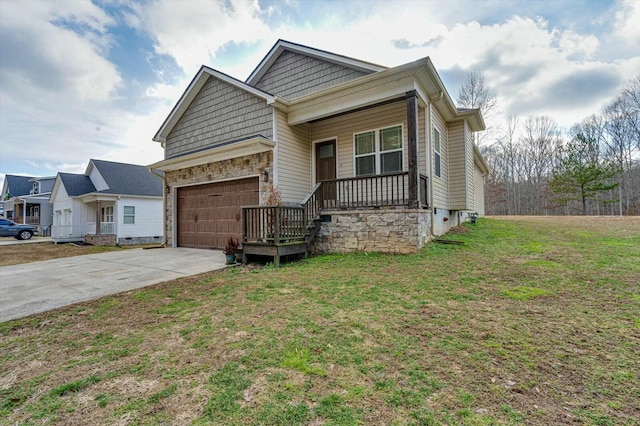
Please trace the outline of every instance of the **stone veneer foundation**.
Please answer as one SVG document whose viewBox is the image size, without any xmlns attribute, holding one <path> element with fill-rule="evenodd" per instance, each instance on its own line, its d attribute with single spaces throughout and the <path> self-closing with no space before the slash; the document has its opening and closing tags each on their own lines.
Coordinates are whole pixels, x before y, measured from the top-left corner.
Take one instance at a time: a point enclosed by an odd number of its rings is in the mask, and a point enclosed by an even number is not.
<svg viewBox="0 0 640 426">
<path fill-rule="evenodd" d="M 84 243 L 91 244 L 95 246 L 114 246 L 116 243 L 116 234 L 103 234 L 99 235 L 91 234 L 87 234 L 84 238 Z"/>
<path fill-rule="evenodd" d="M 192 167 L 173 171 L 166 171 L 165 176 L 165 182 L 168 187 L 164 189 L 167 193 L 165 207 L 166 245 L 171 247 L 173 243 L 173 220 L 174 198 L 177 194 L 176 188 L 196 184 L 202 184 L 233 179 L 260 176 L 265 170 L 269 177 L 273 177 L 273 151 L 268 151 L 260 153 Z M 270 183 L 260 178 L 259 183 L 260 199 L 261 205 L 271 188 Z"/>
<path fill-rule="evenodd" d="M 353 252 L 415 253 L 430 240 L 430 211 L 415 209 L 377 209 L 372 210 L 340 211 L 328 212 L 325 218 L 331 219 L 322 223 L 321 229 L 314 242 L 312 248 L 312 253 Z"/>
</svg>

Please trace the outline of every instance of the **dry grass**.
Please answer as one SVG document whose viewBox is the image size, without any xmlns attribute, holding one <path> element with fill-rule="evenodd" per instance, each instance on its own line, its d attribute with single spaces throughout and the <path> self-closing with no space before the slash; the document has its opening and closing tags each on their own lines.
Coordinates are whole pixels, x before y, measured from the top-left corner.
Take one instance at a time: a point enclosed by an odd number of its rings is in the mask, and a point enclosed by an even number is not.
<svg viewBox="0 0 640 426">
<path fill-rule="evenodd" d="M 466 243 L 462 245 L 431 244 L 417 255 L 393 256 L 365 254 L 323 256 L 280 268 L 238 268 L 186 278 L 18 320 L 0 323 L 0 424 L 385 424 L 638 424 L 640 420 L 640 287 L 640 221 L 636 218 L 486 218 L 446 236 Z"/>
<path fill-rule="evenodd" d="M 117 246 L 102 246 L 80 245 L 72 243 L 56 244 L 49 242 L 39 242 L 37 243 L 27 243 L 7 245 L 0 246 L 0 267 L 25 263 L 54 259 L 68 257 L 118 250 L 143 247 L 139 245 L 123 246 L 122 248 Z M 16 241 L 12 238 L 1 238 L 1 240 Z"/>
</svg>

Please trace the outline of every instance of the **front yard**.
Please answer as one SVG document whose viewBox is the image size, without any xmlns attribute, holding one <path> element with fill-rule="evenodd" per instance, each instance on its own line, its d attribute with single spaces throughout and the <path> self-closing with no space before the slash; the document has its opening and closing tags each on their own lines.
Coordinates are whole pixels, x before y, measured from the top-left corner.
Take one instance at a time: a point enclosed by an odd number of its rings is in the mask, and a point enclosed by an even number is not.
<svg viewBox="0 0 640 426">
<path fill-rule="evenodd" d="M 519 218 L 482 219 L 445 236 L 463 245 L 432 243 L 415 255 L 352 254 L 322 256 L 279 268 L 237 268 L 186 278 L 10 322 L 0 323 L 0 424 L 231 424 L 235 425 L 466 424 L 550 424 L 639 425 L 640 416 L 640 218 Z"/>
</svg>

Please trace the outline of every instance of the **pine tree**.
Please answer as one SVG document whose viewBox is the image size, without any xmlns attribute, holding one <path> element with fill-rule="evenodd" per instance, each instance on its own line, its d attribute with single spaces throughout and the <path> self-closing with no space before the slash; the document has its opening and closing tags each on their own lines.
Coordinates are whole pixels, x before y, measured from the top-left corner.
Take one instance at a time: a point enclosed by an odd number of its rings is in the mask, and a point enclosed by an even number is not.
<svg viewBox="0 0 640 426">
<path fill-rule="evenodd" d="M 597 140 L 585 137 L 583 133 L 579 133 L 571 140 L 563 150 L 559 163 L 553 173 L 550 186 L 553 192 L 560 195 L 560 199 L 566 203 L 572 200 L 582 201 L 582 215 L 587 215 L 586 203 L 588 199 L 595 198 L 599 192 L 605 191 L 615 188 L 619 183 L 611 183 L 610 179 L 616 176 L 620 170 L 611 162 L 599 159 Z"/>
</svg>

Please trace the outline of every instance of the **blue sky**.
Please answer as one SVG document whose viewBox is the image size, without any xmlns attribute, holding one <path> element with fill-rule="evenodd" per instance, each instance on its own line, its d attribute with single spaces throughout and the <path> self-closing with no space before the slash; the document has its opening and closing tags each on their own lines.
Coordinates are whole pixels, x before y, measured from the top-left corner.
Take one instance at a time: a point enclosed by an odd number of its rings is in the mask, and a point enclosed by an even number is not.
<svg viewBox="0 0 640 426">
<path fill-rule="evenodd" d="M 200 66 L 207 65 L 240 79 L 244 80 L 279 38 L 391 67 L 430 56 L 454 100 L 467 71 L 483 72 L 487 85 L 497 95 L 501 112 L 522 117 L 548 115 L 565 128 L 600 110 L 617 95 L 626 82 L 640 73 L 640 0 L 445 1 L 255 0 L 93 0 L 0 0 L 0 186 L 5 174 L 52 176 L 59 172 L 83 172 L 90 158 L 148 165 L 163 158 L 162 148 L 151 139 Z"/>
</svg>

